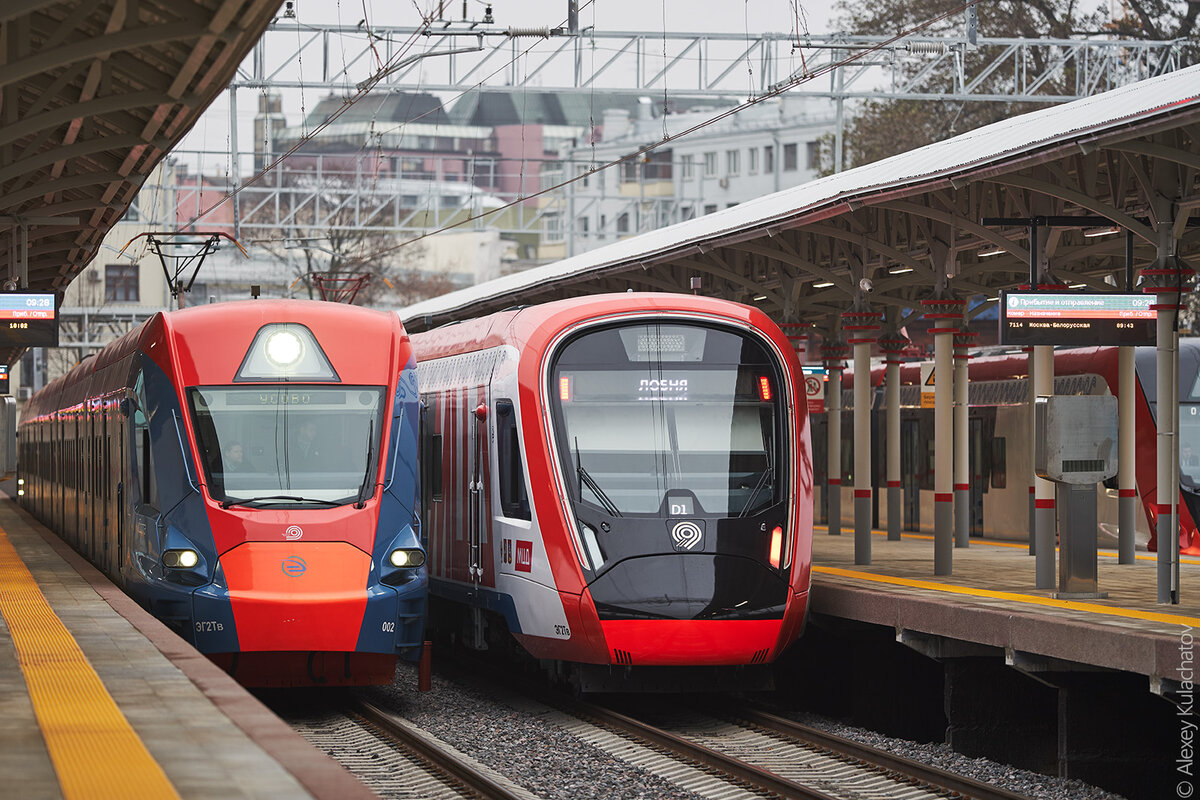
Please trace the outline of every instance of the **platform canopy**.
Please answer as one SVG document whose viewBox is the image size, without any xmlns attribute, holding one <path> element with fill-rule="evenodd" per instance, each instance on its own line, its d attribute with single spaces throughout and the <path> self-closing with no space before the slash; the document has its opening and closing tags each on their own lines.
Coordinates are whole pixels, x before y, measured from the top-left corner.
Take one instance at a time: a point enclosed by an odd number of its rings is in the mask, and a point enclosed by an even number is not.
<svg viewBox="0 0 1200 800">
<path fill-rule="evenodd" d="M 148 175 L 226 86 L 281 4 L 279 0 L 5 0 L 0 3 L 0 252 L 0 282 L 19 272 L 26 242 L 29 291 L 59 291 L 92 260 L 106 234 L 123 215 Z M 23 349 L 0 347 L 0 362 L 11 363 Z"/>
<path fill-rule="evenodd" d="M 514 305 L 606 291 L 691 291 L 692 278 L 700 277 L 701 293 L 757 304 L 780 322 L 812 322 L 827 328 L 857 300 L 900 324 L 920 311 L 920 302 L 936 290 L 940 296 L 994 298 L 1000 289 L 1030 282 L 1030 245 L 1028 223 L 982 224 L 987 219 L 1052 221 L 1039 235 L 1049 273 L 1038 273 L 1040 279 L 1105 290 L 1124 283 L 1127 231 L 1132 231 L 1136 266 L 1147 267 L 1157 258 L 1164 234 L 1174 241 L 1182 258 L 1200 267 L 1200 229 L 1186 227 L 1200 200 L 1200 67 L 1192 67 L 1067 104 L 1039 110 L 704 216 L 645 233 L 545 266 L 513 274 L 404 308 L 399 314 L 413 332 Z M 864 297 L 864 277 L 872 289 Z"/>
</svg>

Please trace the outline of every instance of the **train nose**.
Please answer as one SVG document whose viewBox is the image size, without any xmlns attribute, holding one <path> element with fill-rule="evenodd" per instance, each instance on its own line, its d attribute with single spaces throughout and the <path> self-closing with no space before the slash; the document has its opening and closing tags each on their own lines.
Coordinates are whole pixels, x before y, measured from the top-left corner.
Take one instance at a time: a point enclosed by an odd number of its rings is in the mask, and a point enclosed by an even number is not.
<svg viewBox="0 0 1200 800">
<path fill-rule="evenodd" d="M 724 665 L 765 663 L 773 658 L 790 592 L 787 582 L 780 574 L 749 558 L 702 553 L 647 556 L 627 559 L 610 569 L 588 586 L 613 664 L 630 665 Z"/>
<path fill-rule="evenodd" d="M 359 549 L 342 542 L 249 542 L 234 548 L 220 557 L 241 648 L 245 650 L 312 650 L 351 651 L 355 649 L 368 600 L 367 588 L 371 557 Z"/>
</svg>

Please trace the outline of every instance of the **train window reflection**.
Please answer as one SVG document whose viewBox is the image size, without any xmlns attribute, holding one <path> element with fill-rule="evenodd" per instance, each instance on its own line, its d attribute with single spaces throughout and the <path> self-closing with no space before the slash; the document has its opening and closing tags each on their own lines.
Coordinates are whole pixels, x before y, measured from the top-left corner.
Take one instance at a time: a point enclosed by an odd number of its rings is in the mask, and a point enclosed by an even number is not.
<svg viewBox="0 0 1200 800">
<path fill-rule="evenodd" d="M 354 502 L 373 485 L 373 473 L 379 461 L 385 389 L 377 386 L 340 387 L 291 385 L 281 386 L 191 388 L 188 399 L 210 496 L 219 501 L 288 494 L 314 500 L 344 503 Z"/>
<path fill-rule="evenodd" d="M 779 450 L 781 388 L 776 371 L 763 347 L 749 338 L 722 330 L 703 330 L 704 337 L 683 336 L 687 326 L 671 325 L 669 337 L 654 326 L 622 326 L 618 339 L 608 330 L 587 334 L 568 344 L 556 362 L 552 385 L 569 378 L 570 395 L 554 394 L 562 464 L 576 499 L 603 508 L 611 514 L 664 514 L 664 499 L 669 492 L 693 493 L 699 504 L 697 514 L 734 515 L 754 513 L 778 501 L 786 460 Z M 649 347 L 696 340 L 703 349 L 704 359 L 680 364 L 678 345 L 661 360 L 645 353 Z M 633 351 L 617 343 L 630 341 L 644 343 Z"/>
<path fill-rule="evenodd" d="M 1200 493 L 1200 403 L 1181 403 L 1179 408 L 1180 438 L 1179 442 L 1180 478 L 1183 487 Z"/>
</svg>

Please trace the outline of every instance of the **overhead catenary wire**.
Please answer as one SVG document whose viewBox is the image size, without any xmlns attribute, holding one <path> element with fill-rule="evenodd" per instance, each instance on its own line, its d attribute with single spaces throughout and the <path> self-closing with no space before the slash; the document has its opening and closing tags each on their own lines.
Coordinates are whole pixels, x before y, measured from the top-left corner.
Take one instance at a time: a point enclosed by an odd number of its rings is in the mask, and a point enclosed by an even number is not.
<svg viewBox="0 0 1200 800">
<path fill-rule="evenodd" d="M 854 63 L 905 38 L 921 31 L 976 4 L 979 0 L 970 0 L 964 3 L 837 61 L 832 61 L 812 71 L 786 79 L 770 87 L 762 94 L 721 112 L 681 131 L 645 145 L 630 153 L 589 169 L 532 193 L 520 196 L 505 204 L 477 214 L 470 215 L 458 221 L 412 237 L 394 246 L 375 252 L 372 257 L 379 256 L 514 207 L 530 200 L 558 190 L 606 169 L 640 158 L 651 151 L 708 127 L 769 99 L 779 96 L 790 89 L 828 74 L 834 70 Z"/>
<path fill-rule="evenodd" d="M 794 88 L 861 60 L 879 51 L 889 49 L 898 42 L 923 31 L 977 4 L 978 0 L 968 0 L 922 22 L 813 70 L 805 70 L 768 87 L 763 93 L 722 111 L 679 132 L 666 135 L 623 156 L 568 176 L 561 181 L 527 194 L 523 192 L 511 201 L 478 213 L 468 214 L 456 221 L 411 237 L 394 245 L 372 252 L 369 257 L 375 258 L 512 208 L 586 178 L 606 169 L 637 159 L 656 149 L 697 132 Z M 407 54 L 409 46 L 432 25 L 433 19 L 425 17 L 422 25 L 414 29 L 405 44 L 387 65 L 361 84 L 361 88 L 308 134 L 300 138 L 286 151 L 241 185 L 236 186 L 190 221 L 194 222 L 210 213 L 242 190 L 255 183 L 306 144 L 364 97 L 387 73 L 393 62 Z M 486 81 L 515 64 L 533 48 L 535 44 L 518 53 L 454 97 L 461 97 L 484 86 Z M 432 114 L 434 109 L 404 123 L 409 124 Z M 596 0 L 588 0 L 579 10 L 593 4 Z"/>
</svg>

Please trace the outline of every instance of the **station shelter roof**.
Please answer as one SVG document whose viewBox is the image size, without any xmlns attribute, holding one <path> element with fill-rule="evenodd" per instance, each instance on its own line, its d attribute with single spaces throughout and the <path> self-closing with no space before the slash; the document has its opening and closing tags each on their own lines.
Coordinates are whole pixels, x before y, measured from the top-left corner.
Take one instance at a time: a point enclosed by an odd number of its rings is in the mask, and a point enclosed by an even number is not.
<svg viewBox="0 0 1200 800">
<path fill-rule="evenodd" d="M 6 42 L 0 70 L 0 281 L 22 263 L 23 242 L 27 242 L 28 291 L 60 291 L 95 257 L 106 234 L 125 213 L 145 179 L 227 85 L 280 6 L 279 0 L 152 0 L 83 3 L 76 0 L 6 0 L 0 4 L 0 33 Z M 24 349 L 0 346 L 0 362 L 11 363 Z"/>
<path fill-rule="evenodd" d="M 849 308 L 882 310 L 888 324 L 903 325 L 920 317 L 923 298 L 995 298 L 999 290 L 1030 281 L 1029 219 L 1054 220 L 1041 236 L 1044 258 L 1036 263 L 1038 281 L 1108 290 L 1121 285 L 1126 266 L 1126 236 L 1097 234 L 1098 221 L 1133 233 L 1135 265 L 1148 268 L 1159 256 L 1160 228 L 1168 227 L 1179 257 L 1193 260 L 1200 250 L 1200 230 L 1186 224 L 1200 203 L 1200 70 L 1198 65 L 1073 102 L 1018 116 L 932 144 L 577 255 L 408 306 L 398 313 L 413 332 L 515 305 L 607 291 L 691 291 L 693 277 L 700 277 L 701 293 L 757 304 L 779 322 L 810 322 L 831 331 Z M 976 302 L 973 313 L 986 313 L 995 303 Z M 984 218 L 1025 221 L 982 225 Z"/>
</svg>

